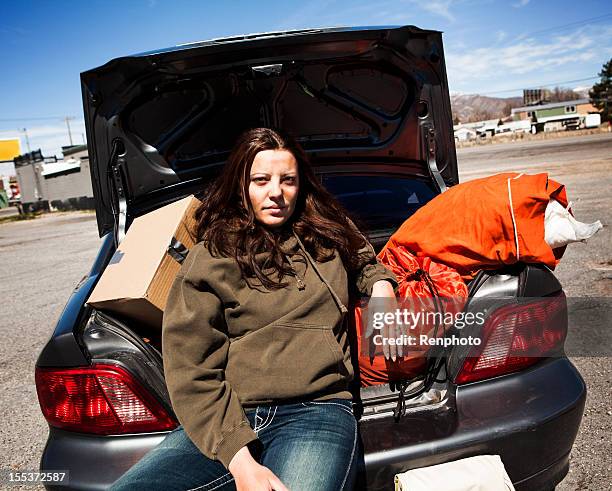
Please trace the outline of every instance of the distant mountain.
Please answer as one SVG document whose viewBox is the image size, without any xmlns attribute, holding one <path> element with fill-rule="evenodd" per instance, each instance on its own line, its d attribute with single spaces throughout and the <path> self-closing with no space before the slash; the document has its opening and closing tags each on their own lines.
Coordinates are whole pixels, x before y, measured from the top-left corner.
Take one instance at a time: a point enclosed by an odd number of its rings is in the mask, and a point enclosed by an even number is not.
<svg viewBox="0 0 612 491">
<path fill-rule="evenodd" d="M 451 94 L 451 105 L 453 116 L 453 120 L 458 120 L 463 123 L 499 118 L 503 118 L 509 116 L 512 108 L 523 106 L 523 101 L 522 97 L 499 98 L 477 95 L 479 94 Z"/>
<path fill-rule="evenodd" d="M 502 119 L 510 116 L 512 108 L 524 106 L 522 97 L 499 98 L 484 96 L 476 94 L 464 94 L 451 92 L 450 97 L 453 116 L 454 121 L 458 120 L 462 123 L 494 119 L 498 118 Z M 590 86 L 571 88 L 556 87 L 550 90 L 550 101 L 563 101 L 584 98 L 589 98 L 589 94 Z"/>
</svg>

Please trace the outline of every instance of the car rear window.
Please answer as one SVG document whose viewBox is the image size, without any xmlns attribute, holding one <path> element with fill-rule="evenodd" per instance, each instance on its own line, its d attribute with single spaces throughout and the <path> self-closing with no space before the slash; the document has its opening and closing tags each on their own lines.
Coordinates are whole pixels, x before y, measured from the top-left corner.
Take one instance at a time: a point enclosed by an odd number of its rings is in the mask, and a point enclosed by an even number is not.
<svg viewBox="0 0 612 491">
<path fill-rule="evenodd" d="M 378 230 L 398 227 L 412 214 L 436 195 L 436 193 L 430 184 L 411 178 L 405 178 L 393 176 L 357 176 L 336 175 L 332 176 L 321 176 L 321 180 L 326 189 L 337 197 L 350 214 L 361 220 L 368 230 Z"/>
</svg>

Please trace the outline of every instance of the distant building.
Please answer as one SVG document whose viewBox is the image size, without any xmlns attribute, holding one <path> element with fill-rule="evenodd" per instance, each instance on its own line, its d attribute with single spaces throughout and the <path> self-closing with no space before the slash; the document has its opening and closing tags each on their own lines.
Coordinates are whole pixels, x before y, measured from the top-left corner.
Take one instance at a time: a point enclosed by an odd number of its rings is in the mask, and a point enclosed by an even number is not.
<svg viewBox="0 0 612 491">
<path fill-rule="evenodd" d="M 482 121 L 467 123 L 463 123 L 453 126 L 455 141 L 465 141 L 475 139 L 478 137 L 483 137 L 492 136 L 498 131 L 496 130 L 501 123 L 501 119 L 491 119 Z"/>
<path fill-rule="evenodd" d="M 84 145 L 78 145 L 62 146 L 62 153 L 65 160 L 70 158 L 82 161 L 89 160 L 88 153 L 87 145 L 83 144 Z"/>
<path fill-rule="evenodd" d="M 551 95 L 550 90 L 541 88 L 539 89 L 523 89 L 523 102 L 524 106 L 527 106 L 543 104 L 550 102 L 550 97 Z"/>
<path fill-rule="evenodd" d="M 456 141 L 468 141 L 476 139 L 477 135 L 476 131 L 470 128 L 462 126 L 458 126 L 454 131 L 454 137 Z"/>
<path fill-rule="evenodd" d="M 21 201 L 24 211 L 34 211 L 40 209 L 48 209 L 48 203 L 44 198 L 44 189 L 41 175 L 45 161 L 40 148 L 39 150 L 20 155 L 14 158 L 14 165 L 21 194 Z"/>
<path fill-rule="evenodd" d="M 483 124 L 475 129 L 479 136 L 484 137 L 493 136 L 497 133 L 497 129 L 501 122 L 498 118 L 493 120 L 482 121 Z"/>
<path fill-rule="evenodd" d="M 14 162 L 22 195 L 21 199 L 25 212 L 40 209 L 87 209 L 94 208 L 93 192 L 91 182 L 89 163 L 86 145 L 63 147 L 64 160 L 52 162 L 48 159 L 44 159 L 40 150 L 17 157 Z"/>
<path fill-rule="evenodd" d="M 490 120 L 486 120 L 474 122 L 466 123 L 461 123 L 453 127 L 455 131 L 460 128 L 468 128 L 474 130 L 476 130 L 484 126 L 496 125 L 500 123 L 500 119 L 492 119 Z"/>
<path fill-rule="evenodd" d="M 512 109 L 511 113 L 513 120 L 517 121 L 522 120 L 529 120 L 534 124 L 538 131 L 544 130 L 544 126 L 548 123 L 559 123 L 554 126 L 562 125 L 560 127 L 578 127 L 584 124 L 585 116 L 590 113 L 596 113 L 599 111 L 590 103 L 589 99 L 578 99 L 576 100 L 550 103 L 531 106 L 526 106 Z"/>
<path fill-rule="evenodd" d="M 528 120 L 520 120 L 516 121 L 509 121 L 499 125 L 495 130 L 495 134 L 512 133 L 528 133 L 532 131 L 532 123 Z"/>
</svg>

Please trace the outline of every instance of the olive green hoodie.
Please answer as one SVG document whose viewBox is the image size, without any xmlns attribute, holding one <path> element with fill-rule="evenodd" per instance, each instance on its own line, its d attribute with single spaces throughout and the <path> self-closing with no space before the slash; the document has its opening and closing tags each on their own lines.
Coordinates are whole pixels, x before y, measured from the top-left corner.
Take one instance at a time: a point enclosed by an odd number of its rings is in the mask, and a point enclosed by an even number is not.
<svg viewBox="0 0 612 491">
<path fill-rule="evenodd" d="M 239 266 L 233 258 L 214 257 L 202 243 L 195 245 L 188 255 L 171 289 L 164 314 L 162 339 L 165 376 L 174 410 L 189 437 L 204 455 L 227 466 L 239 448 L 258 438 L 246 418 L 243 408 L 264 404 L 306 400 L 322 400 L 337 397 L 350 399 L 349 384 L 353 377 L 346 324 L 343 320 L 346 313 L 351 283 L 358 294 L 370 296 L 374 282 L 384 279 L 397 285 L 394 275 L 378 262 L 369 242 L 359 253 L 360 267 L 348 274 L 337 252 L 331 261 L 318 263 L 309 254 L 296 234 L 282 244 L 282 250 L 296 275 L 285 279 L 289 286 L 276 290 L 268 290 L 255 280 L 250 280 L 251 287 L 242 279 Z"/>
</svg>

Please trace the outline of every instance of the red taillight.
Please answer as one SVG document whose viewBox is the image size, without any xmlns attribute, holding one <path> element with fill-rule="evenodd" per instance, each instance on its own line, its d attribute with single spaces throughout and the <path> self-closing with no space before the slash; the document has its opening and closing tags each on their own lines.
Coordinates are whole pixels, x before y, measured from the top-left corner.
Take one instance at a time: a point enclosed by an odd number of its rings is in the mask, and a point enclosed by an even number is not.
<svg viewBox="0 0 612 491">
<path fill-rule="evenodd" d="M 174 428 L 178 425 L 167 412 L 126 370 L 114 365 L 97 364 L 90 367 L 61 369 L 37 368 L 35 376 L 39 401 L 43 414 L 51 426 L 74 431 L 106 435 L 169 430 Z"/>
<path fill-rule="evenodd" d="M 561 293 L 551 297 L 547 297 L 521 304 L 503 307 L 496 310 L 488 317 L 483 327 L 482 344 L 475 348 L 465 360 L 462 368 L 454 380 L 459 385 L 519 371 L 532 365 L 543 358 L 556 352 L 563 346 L 567 332 L 567 309 L 565 295 Z"/>
</svg>

